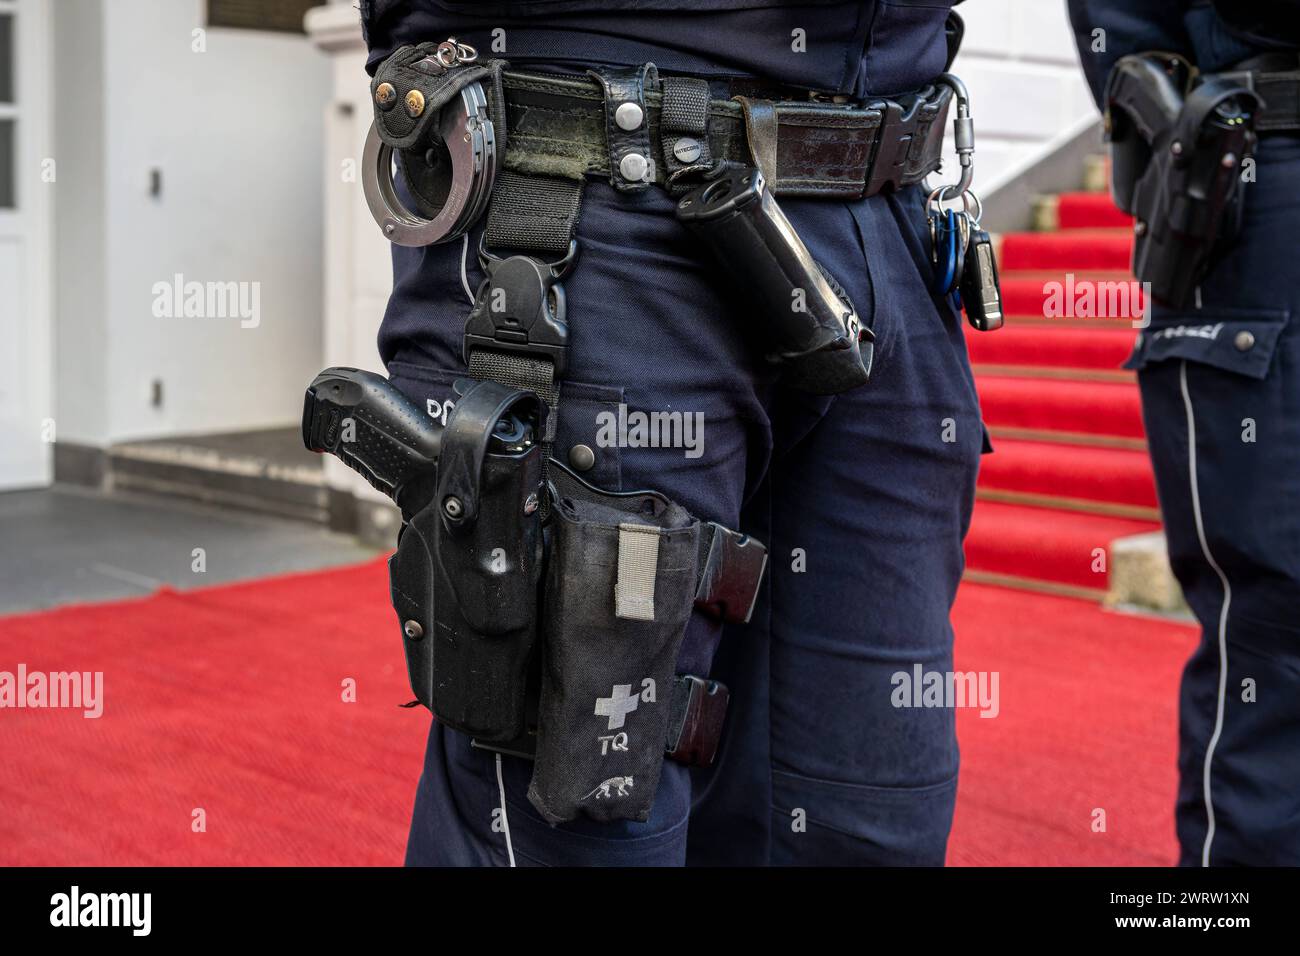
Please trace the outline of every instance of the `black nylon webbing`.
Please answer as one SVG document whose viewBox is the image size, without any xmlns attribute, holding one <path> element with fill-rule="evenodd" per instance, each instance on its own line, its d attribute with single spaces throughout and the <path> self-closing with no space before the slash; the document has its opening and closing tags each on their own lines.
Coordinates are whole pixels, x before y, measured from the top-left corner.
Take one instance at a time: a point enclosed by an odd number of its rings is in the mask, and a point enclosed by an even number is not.
<svg viewBox="0 0 1300 956">
<path fill-rule="evenodd" d="M 548 420 L 542 439 L 546 443 L 553 441 L 556 427 L 555 411 L 559 401 L 559 384 L 554 377 L 554 368 L 550 360 L 530 357 L 517 353 L 497 351 L 479 348 L 470 354 L 469 368 L 471 375 L 476 378 L 492 380 L 511 387 L 528 389 L 536 391 L 549 408 Z"/>
<path fill-rule="evenodd" d="M 486 242 L 489 247 L 545 253 L 558 257 L 567 254 L 580 212 L 583 181 L 525 174 L 504 169 L 498 176 L 494 185 L 486 225 Z"/>
<path fill-rule="evenodd" d="M 584 181 L 525 174 L 505 169 L 496 177 L 485 229 L 485 243 L 489 248 L 527 252 L 559 259 L 568 255 L 580 212 Z M 475 378 L 492 380 L 512 387 L 534 390 L 542 399 L 549 410 L 541 441 L 544 479 L 557 431 L 560 385 L 552 359 L 518 352 L 479 347 L 472 350 L 468 361 L 470 373 Z M 546 517 L 550 506 L 543 496 L 542 517 Z"/>
<path fill-rule="evenodd" d="M 708 132 L 708 122 L 711 97 L 708 81 L 686 77 L 664 77 L 661 82 L 662 92 L 660 133 L 662 154 L 666 173 L 666 185 L 670 193 L 685 192 L 696 184 L 685 180 L 694 180 L 712 168 L 713 162 Z M 676 146 L 685 136 L 693 140 L 699 152 L 695 158 L 684 161 L 676 156 Z"/>
</svg>

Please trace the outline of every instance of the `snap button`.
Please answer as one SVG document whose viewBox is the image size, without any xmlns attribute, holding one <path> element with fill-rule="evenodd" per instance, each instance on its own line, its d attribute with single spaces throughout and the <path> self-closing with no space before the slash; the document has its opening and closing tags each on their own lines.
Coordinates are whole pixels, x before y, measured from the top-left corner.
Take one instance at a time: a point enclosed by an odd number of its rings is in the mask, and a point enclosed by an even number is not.
<svg viewBox="0 0 1300 956">
<path fill-rule="evenodd" d="M 615 112 L 615 123 L 624 131 L 633 131 L 640 127 L 644 117 L 643 109 L 636 102 L 625 102 L 618 106 Z"/>
<path fill-rule="evenodd" d="M 569 452 L 569 464 L 577 471 L 583 472 L 588 471 L 595 465 L 595 455 L 592 449 L 584 444 L 579 444 L 572 447 Z"/>
<path fill-rule="evenodd" d="M 645 179 L 648 168 L 648 160 L 642 155 L 634 152 L 626 154 L 620 161 L 619 166 L 620 172 L 624 179 L 634 182 L 639 182 Z"/>
<path fill-rule="evenodd" d="M 405 100 L 405 105 L 407 113 L 413 118 L 417 118 L 423 113 L 425 106 L 425 99 L 421 91 L 417 89 L 413 89 L 407 93 Z"/>
<path fill-rule="evenodd" d="M 1254 334 L 1247 330 L 1244 330 L 1237 333 L 1234 340 L 1235 347 L 1240 351 L 1248 351 L 1255 345 L 1255 339 Z"/>
<path fill-rule="evenodd" d="M 676 141 L 673 147 L 674 157 L 680 162 L 689 164 L 699 160 L 701 153 L 701 146 L 697 140 L 688 136 L 683 136 Z"/>
<path fill-rule="evenodd" d="M 391 109 L 396 104 L 396 91 L 392 83 L 384 82 L 377 87 L 374 94 L 376 104 L 382 109 L 386 111 Z"/>
</svg>

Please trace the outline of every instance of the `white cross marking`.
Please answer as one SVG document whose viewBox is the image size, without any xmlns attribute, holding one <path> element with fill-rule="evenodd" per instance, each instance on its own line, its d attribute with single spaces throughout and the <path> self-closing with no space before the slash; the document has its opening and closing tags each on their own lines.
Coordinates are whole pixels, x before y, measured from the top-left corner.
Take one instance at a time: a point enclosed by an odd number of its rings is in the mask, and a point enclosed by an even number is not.
<svg viewBox="0 0 1300 956">
<path fill-rule="evenodd" d="M 598 716 L 605 716 L 609 718 L 608 729 L 616 729 L 624 726 L 626 715 L 636 710 L 639 703 L 639 695 L 631 694 L 631 684 L 614 685 L 611 697 L 597 699 L 594 714 Z"/>
</svg>

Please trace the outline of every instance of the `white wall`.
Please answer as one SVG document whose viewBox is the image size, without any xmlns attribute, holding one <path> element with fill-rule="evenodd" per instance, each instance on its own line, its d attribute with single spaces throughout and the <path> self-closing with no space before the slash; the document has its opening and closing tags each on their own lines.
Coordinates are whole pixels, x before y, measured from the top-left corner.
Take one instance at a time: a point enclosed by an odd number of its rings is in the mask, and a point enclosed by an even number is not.
<svg viewBox="0 0 1300 956">
<path fill-rule="evenodd" d="M 95 444 L 105 441 L 110 429 L 107 348 L 108 313 L 105 274 L 106 243 L 104 150 L 106 93 L 103 82 L 103 0 L 62 0 L 52 5 L 52 29 L 61 63 L 54 73 L 54 100 L 62 105 L 53 111 L 52 158 L 56 159 L 54 190 L 56 212 L 54 265 L 55 415 L 59 440 Z"/>
<path fill-rule="evenodd" d="M 80 122 L 61 117 L 56 128 L 56 157 L 61 162 L 58 195 L 58 412 L 61 439 L 102 444 L 131 438 L 292 424 L 300 416 L 303 385 L 320 367 L 322 348 L 322 114 L 328 96 L 329 62 L 304 36 L 208 28 L 199 53 L 193 30 L 204 28 L 203 0 L 71 0 L 82 12 L 60 11 L 55 41 L 93 47 L 90 35 L 102 32 L 101 65 L 80 64 L 58 80 L 56 101 L 80 103 Z M 242 328 L 239 318 L 155 317 L 154 286 L 180 273 L 186 281 L 259 283 L 260 321 L 256 328 Z M 150 196 L 150 170 L 161 170 L 161 195 Z M 151 382 L 163 384 L 162 407 L 150 405 Z"/>
<path fill-rule="evenodd" d="M 978 192 L 991 192 L 1017 170 L 1050 150 L 1053 144 L 1099 118 L 1081 74 L 1064 0 L 969 0 L 956 8 L 966 24 L 965 40 L 952 69 L 964 81 L 971 96 L 976 129 L 975 186 Z M 954 182 L 956 163 L 949 143 L 944 175 L 934 181 Z"/>
<path fill-rule="evenodd" d="M 358 12 L 348 0 L 332 0 L 308 13 L 306 20 L 309 33 L 331 63 L 331 98 L 325 109 L 325 146 L 321 161 L 324 180 L 326 219 L 324 239 L 325 261 L 324 366 L 343 365 L 382 371 L 376 337 L 392 286 L 391 249 L 366 206 L 359 175 L 363 146 L 372 116 L 368 77 L 365 71 L 366 51 L 362 41 Z M 333 456 L 325 456 L 326 477 L 332 487 L 349 490 L 359 498 L 381 501 L 383 496 Z"/>
</svg>

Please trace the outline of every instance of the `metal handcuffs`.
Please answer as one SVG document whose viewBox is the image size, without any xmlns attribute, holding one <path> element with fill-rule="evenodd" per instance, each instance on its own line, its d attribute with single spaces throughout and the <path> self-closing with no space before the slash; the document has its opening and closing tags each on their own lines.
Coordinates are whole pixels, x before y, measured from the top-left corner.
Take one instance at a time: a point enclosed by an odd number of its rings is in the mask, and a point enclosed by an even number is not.
<svg viewBox="0 0 1300 956">
<path fill-rule="evenodd" d="M 440 139 L 450 158 L 450 182 L 445 202 L 432 219 L 408 208 L 398 194 L 393 174 L 393 149 L 380 138 L 376 122 L 372 121 L 365 145 L 361 178 L 367 205 L 386 238 L 397 245 L 415 247 L 447 242 L 464 234 L 483 214 L 490 198 L 496 170 L 496 141 L 493 123 L 489 117 L 486 92 L 480 82 L 467 83 L 457 99 L 443 108 L 438 119 Z M 473 47 L 449 39 L 429 58 L 445 69 L 476 61 L 477 53 Z"/>
</svg>

